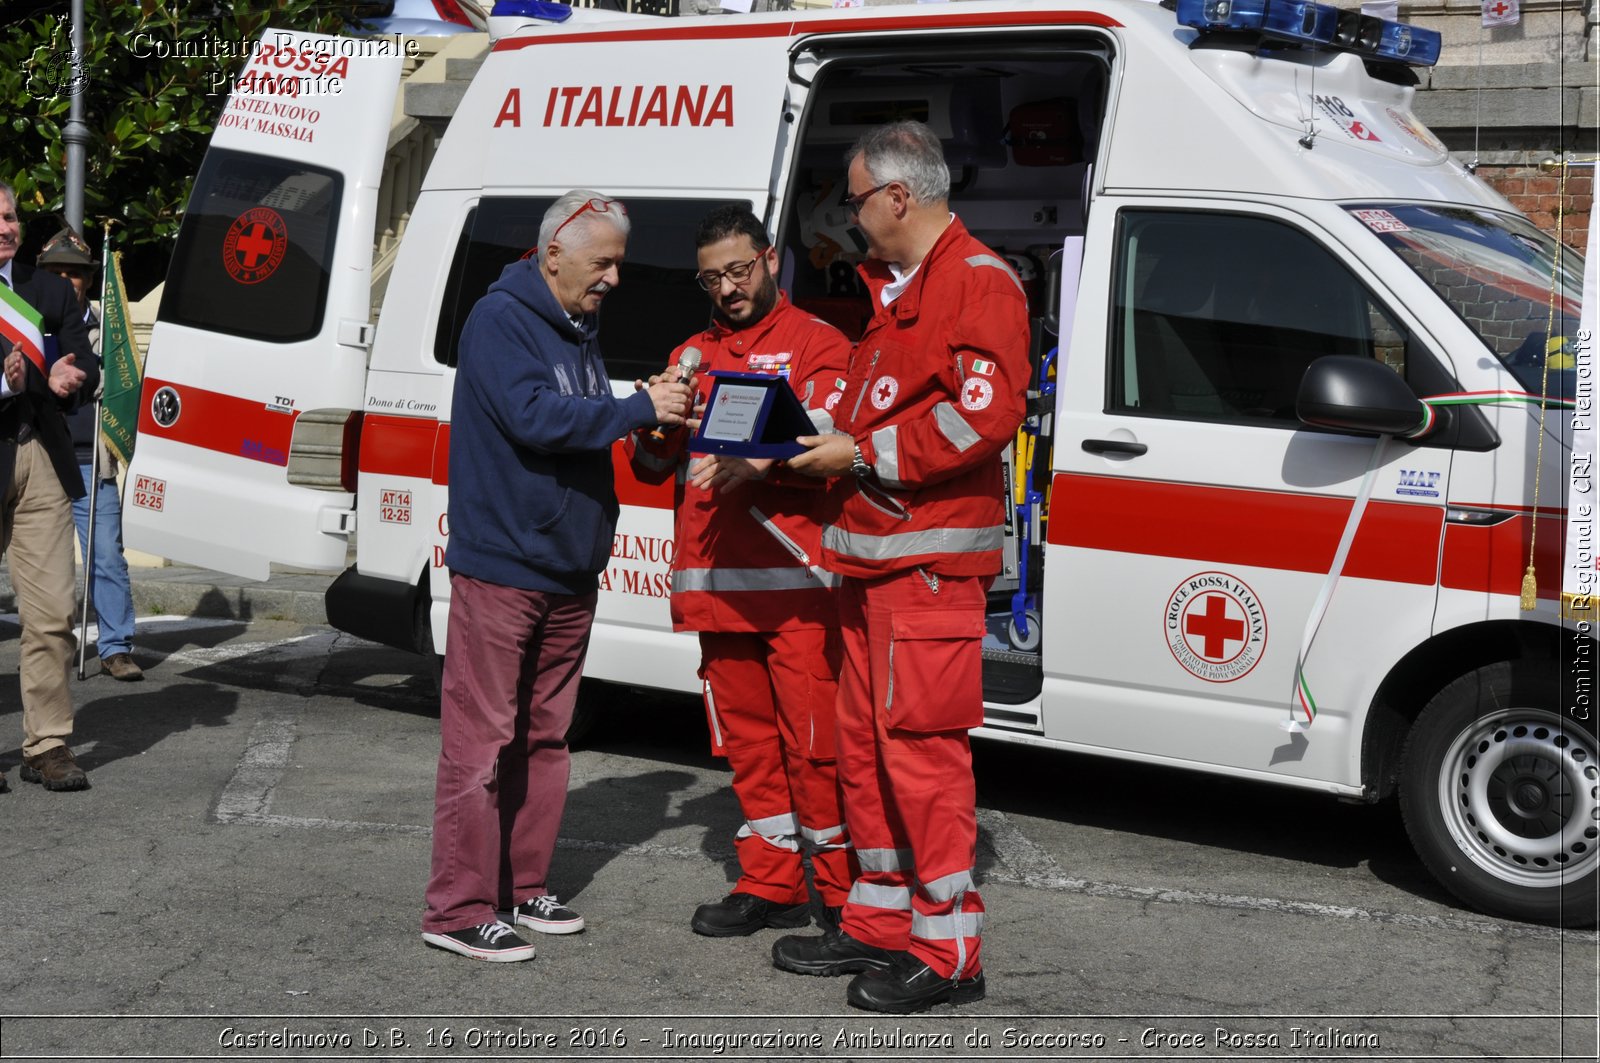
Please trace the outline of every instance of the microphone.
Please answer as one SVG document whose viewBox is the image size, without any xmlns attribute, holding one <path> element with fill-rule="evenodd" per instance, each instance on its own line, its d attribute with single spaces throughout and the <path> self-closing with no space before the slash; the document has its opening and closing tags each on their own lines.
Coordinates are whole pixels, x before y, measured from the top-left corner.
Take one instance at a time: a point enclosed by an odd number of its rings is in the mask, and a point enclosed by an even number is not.
<svg viewBox="0 0 1600 1063">
<path fill-rule="evenodd" d="M 677 383 L 689 383 L 702 363 L 703 359 L 703 354 L 699 348 L 694 346 L 686 346 L 681 353 L 676 367 L 677 371 Z M 659 441 L 665 439 L 665 431 L 659 426 L 650 433 L 651 439 Z"/>
</svg>

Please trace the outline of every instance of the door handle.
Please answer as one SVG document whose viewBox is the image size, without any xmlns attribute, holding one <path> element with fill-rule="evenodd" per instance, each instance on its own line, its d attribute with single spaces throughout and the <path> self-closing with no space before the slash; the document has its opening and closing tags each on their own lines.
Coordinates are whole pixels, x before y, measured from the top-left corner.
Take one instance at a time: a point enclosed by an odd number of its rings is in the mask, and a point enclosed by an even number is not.
<svg viewBox="0 0 1600 1063">
<path fill-rule="evenodd" d="M 1122 440 L 1102 439 L 1084 439 L 1081 445 L 1083 450 L 1089 453 L 1106 455 L 1111 454 L 1118 454 L 1132 456 L 1140 456 L 1147 452 L 1148 446 L 1142 443 Z"/>
</svg>

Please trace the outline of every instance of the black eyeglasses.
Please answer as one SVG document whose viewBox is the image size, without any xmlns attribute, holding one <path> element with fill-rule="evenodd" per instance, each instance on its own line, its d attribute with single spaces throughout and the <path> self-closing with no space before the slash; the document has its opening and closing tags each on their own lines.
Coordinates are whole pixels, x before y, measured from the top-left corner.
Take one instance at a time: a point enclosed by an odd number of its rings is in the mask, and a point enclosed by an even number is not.
<svg viewBox="0 0 1600 1063">
<path fill-rule="evenodd" d="M 718 289 L 724 276 L 737 286 L 749 280 L 756 263 L 766 256 L 764 251 L 747 262 L 733 265 L 722 271 L 707 270 L 697 274 L 695 280 L 703 290 L 710 292 Z"/>
<path fill-rule="evenodd" d="M 894 182 L 890 181 L 879 185 L 857 195 L 845 197 L 842 202 L 847 211 L 853 216 L 858 217 L 866 200 L 879 191 L 887 187 Z"/>
</svg>

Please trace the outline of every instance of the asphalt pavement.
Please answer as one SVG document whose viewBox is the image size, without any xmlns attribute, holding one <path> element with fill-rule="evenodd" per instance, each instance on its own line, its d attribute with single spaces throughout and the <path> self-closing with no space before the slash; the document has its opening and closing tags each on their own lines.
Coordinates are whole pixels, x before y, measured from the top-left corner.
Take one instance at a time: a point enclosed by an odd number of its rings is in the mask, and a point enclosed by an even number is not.
<svg viewBox="0 0 1600 1063">
<path fill-rule="evenodd" d="M 328 576 L 284 572 L 263 584 L 171 567 L 135 571 L 142 684 L 94 676 L 73 685 L 79 713 L 73 742 L 95 785 L 85 793 L 51 794 L 18 780 L 17 632 L 8 586 L 0 582 L 0 763 L 14 792 L 0 796 L 0 882 L 10 919 L 0 925 L 0 1056 L 9 1059 L 838 1059 L 859 1060 L 1193 1058 L 1328 1059 L 1595 1059 L 1600 940 L 1593 931 L 1567 932 L 1484 916 L 1455 904 L 1420 868 L 1391 809 L 1347 805 L 1316 795 L 1045 750 L 983 744 L 976 750 L 988 999 L 901 1020 L 849 1009 L 842 980 L 789 976 L 770 966 L 771 930 L 747 939 L 700 939 L 686 925 L 695 904 L 721 896 L 733 881 L 732 837 L 741 822 L 724 763 L 708 756 L 703 720 L 693 700 L 608 688 L 593 692 L 610 714 L 575 759 L 552 885 L 590 921 L 584 934 L 538 939 L 533 963 L 485 965 L 423 947 L 418 931 L 429 853 L 438 702 L 423 661 L 326 628 L 319 611 Z"/>
</svg>

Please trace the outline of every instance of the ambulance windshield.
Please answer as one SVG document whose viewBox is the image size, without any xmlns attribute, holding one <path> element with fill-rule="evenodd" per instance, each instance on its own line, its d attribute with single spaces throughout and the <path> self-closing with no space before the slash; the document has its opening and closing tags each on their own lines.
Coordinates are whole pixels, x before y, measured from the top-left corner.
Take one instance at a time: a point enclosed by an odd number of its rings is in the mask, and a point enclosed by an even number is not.
<svg viewBox="0 0 1600 1063">
<path fill-rule="evenodd" d="M 1571 399 L 1576 373 L 1574 345 L 1578 336 L 1583 257 L 1572 248 L 1557 249 L 1556 242 L 1520 217 L 1457 205 L 1358 205 L 1347 208 L 1445 300 L 1528 392 Z"/>
</svg>

